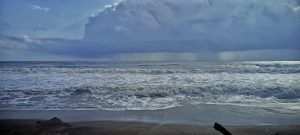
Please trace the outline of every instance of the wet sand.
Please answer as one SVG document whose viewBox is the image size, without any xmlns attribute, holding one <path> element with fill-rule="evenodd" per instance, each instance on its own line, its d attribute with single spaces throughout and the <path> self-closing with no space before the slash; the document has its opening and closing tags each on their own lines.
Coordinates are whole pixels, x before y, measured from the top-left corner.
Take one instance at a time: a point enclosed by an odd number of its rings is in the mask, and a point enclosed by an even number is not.
<svg viewBox="0 0 300 135">
<path fill-rule="evenodd" d="M 300 116 L 299 110 L 286 110 L 279 108 L 241 107 L 243 106 L 221 105 L 192 105 L 159 110 L 114 111 L 96 110 L 0 110 L 0 134 L 7 135 L 62 135 L 75 135 L 79 134 L 92 135 L 222 135 L 221 133 L 213 128 L 215 121 L 221 124 L 234 135 L 300 135 Z M 42 123 L 53 117 L 57 117 L 63 121 L 58 120 L 53 123 L 44 124 Z"/>
<path fill-rule="evenodd" d="M 214 129 L 213 125 L 201 126 L 191 125 L 169 124 L 150 123 L 134 122 L 128 122 L 106 121 L 82 122 L 74 122 L 66 123 L 69 125 L 59 124 L 52 124 L 44 126 L 39 126 L 38 120 L 0 120 L 0 133 L 4 135 L 85 135 L 149 135 L 221 135 L 221 133 Z M 300 135 L 300 125 L 224 125 L 224 127 L 234 135 Z"/>
<path fill-rule="evenodd" d="M 53 117 L 58 117 L 67 122 L 95 121 L 132 121 L 158 123 L 162 123 L 166 124 L 170 123 L 174 124 L 195 125 L 212 125 L 216 122 L 218 122 L 229 125 L 300 125 L 300 110 L 288 110 L 280 108 L 271 108 L 234 106 L 232 105 L 189 105 L 185 106 L 177 107 L 167 109 L 157 110 L 134 110 L 120 111 L 98 110 L 0 110 L 0 119 L 49 119 Z"/>
</svg>

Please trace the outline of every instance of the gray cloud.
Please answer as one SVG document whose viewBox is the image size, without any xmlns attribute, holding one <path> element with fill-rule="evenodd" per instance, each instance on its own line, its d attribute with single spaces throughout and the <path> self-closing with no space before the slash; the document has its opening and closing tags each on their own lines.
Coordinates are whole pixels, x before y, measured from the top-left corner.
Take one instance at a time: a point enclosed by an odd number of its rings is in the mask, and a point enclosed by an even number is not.
<svg viewBox="0 0 300 135">
<path fill-rule="evenodd" d="M 96 16 L 90 18 L 90 22 L 86 26 L 84 41 L 93 41 L 100 46 L 104 44 L 109 44 L 112 49 L 118 52 L 118 47 L 125 51 L 123 46 L 129 47 L 131 51 L 196 51 L 206 50 L 215 51 L 261 49 L 300 49 L 300 41 L 298 37 L 300 36 L 300 17 L 297 11 L 293 10 L 300 5 L 294 0 L 275 0 L 253 1 L 248 0 L 242 1 L 232 0 L 228 1 L 208 0 L 193 0 L 189 1 L 173 0 L 126 0 L 114 5 L 113 5 L 101 12 Z"/>
<path fill-rule="evenodd" d="M 11 26 L 6 22 L 0 22 L 0 30 L 5 30 L 10 28 Z"/>
<path fill-rule="evenodd" d="M 33 26 L 33 31 L 37 32 L 38 31 L 48 31 L 48 29 L 44 27 L 36 26 L 34 28 Z"/>
<path fill-rule="evenodd" d="M 85 26 L 85 36 L 80 40 L 48 39 L 39 39 L 38 42 L 30 42 L 32 51 L 56 54 L 68 55 L 87 58 L 93 58 L 118 54 L 141 53 L 153 53 L 157 52 L 176 53 L 205 53 L 210 52 L 215 54 L 229 51 L 232 52 L 237 51 L 241 52 L 251 50 L 272 50 L 276 49 L 291 50 L 300 50 L 300 7 L 299 0 L 266 0 L 262 1 L 256 0 L 229 0 L 225 1 L 215 0 L 191 0 L 187 1 L 177 0 L 123 0 L 118 3 L 106 6 L 97 14 L 89 18 L 89 22 Z M 299 54 L 295 57 L 299 58 Z"/>
</svg>

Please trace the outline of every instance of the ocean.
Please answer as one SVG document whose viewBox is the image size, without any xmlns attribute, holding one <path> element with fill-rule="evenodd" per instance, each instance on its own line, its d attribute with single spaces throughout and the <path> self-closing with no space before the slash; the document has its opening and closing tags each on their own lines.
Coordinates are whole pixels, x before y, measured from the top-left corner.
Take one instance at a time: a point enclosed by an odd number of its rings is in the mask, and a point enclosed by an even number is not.
<svg viewBox="0 0 300 135">
<path fill-rule="evenodd" d="M 220 62 L 75 62 L 71 62 L 0 62 L 0 110 L 106 110 L 115 111 L 138 110 L 157 110 L 194 105 L 221 105 L 265 107 L 275 107 L 290 113 L 300 113 L 300 61 L 242 61 Z"/>
</svg>

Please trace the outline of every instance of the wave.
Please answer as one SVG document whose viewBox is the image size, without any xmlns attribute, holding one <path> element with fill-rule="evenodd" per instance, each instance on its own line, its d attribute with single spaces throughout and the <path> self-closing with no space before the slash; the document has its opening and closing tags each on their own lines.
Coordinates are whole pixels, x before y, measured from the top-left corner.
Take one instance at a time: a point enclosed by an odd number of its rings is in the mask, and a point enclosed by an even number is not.
<svg viewBox="0 0 300 135">
<path fill-rule="evenodd" d="M 47 66 L 44 64 L 21 64 L 17 66 L 6 65 L 0 64 L 0 108 L 15 109 L 25 108 L 42 109 L 53 109 L 57 108 L 66 109 L 92 109 L 132 110 L 139 109 L 143 110 L 160 109 L 189 104 L 240 104 L 244 105 L 255 104 L 267 105 L 272 104 L 281 104 L 285 103 L 300 104 L 300 76 L 299 72 L 300 66 L 300 62 L 236 62 L 210 63 L 200 62 L 198 63 L 140 63 L 120 64 L 102 63 L 93 65 L 78 63 L 72 64 L 68 67 L 62 67 L 66 63 L 62 64 L 52 63 Z"/>
<path fill-rule="evenodd" d="M 246 87 L 242 88 L 220 85 L 221 86 L 191 87 L 156 86 L 107 86 L 103 87 L 95 86 L 83 86 L 66 88 L 61 90 L 49 91 L 35 91 L 25 90 L 20 93 L 20 90 L 12 91 L 2 91 L 3 95 L 0 98 L 0 105 L 9 102 L 10 106 L 27 104 L 29 108 L 31 107 L 35 108 L 40 107 L 49 107 L 48 103 L 52 103 L 52 108 L 60 107 L 72 109 L 73 108 L 84 108 L 107 109 L 133 110 L 138 108 L 142 110 L 157 109 L 167 108 L 187 104 L 260 104 L 283 103 L 300 103 L 300 89 L 295 89 L 279 87 L 267 87 L 263 89 L 253 88 L 251 89 Z"/>
<path fill-rule="evenodd" d="M 258 97 L 265 98 L 273 97 L 279 99 L 296 99 L 300 98 L 300 87 L 294 88 L 272 86 L 261 88 L 240 87 L 220 85 L 216 86 L 207 86 L 185 87 L 175 86 L 177 87 L 169 86 L 125 86 L 121 87 L 119 86 L 111 87 L 105 86 L 107 87 L 86 86 L 78 87 L 74 87 L 63 90 L 72 93 L 69 95 L 78 95 L 93 94 L 97 96 L 102 95 L 100 96 L 107 95 L 118 96 L 131 97 L 135 96 L 137 98 L 161 98 L 177 96 L 191 97 L 220 96 L 224 95 L 229 96 L 237 96 L 241 95 L 246 96 L 254 96 Z"/>
<path fill-rule="evenodd" d="M 162 68 L 158 69 L 140 68 L 134 67 L 136 68 L 110 68 L 88 67 L 74 67 L 70 68 L 62 67 L 41 67 L 25 68 L 23 67 L 19 68 L 13 67 L 0 68 L 0 73 L 3 74 L 15 74 L 19 73 L 26 74 L 31 74 L 40 73 L 53 74 L 57 73 L 57 74 L 61 73 L 76 74 L 76 73 L 81 74 L 94 74 L 92 73 L 101 74 L 124 74 L 128 73 L 149 74 L 165 74 L 188 73 L 242 73 L 261 73 L 284 74 L 289 74 L 300 73 L 300 65 L 296 66 L 278 65 L 244 65 L 244 67 L 238 66 L 240 67 L 237 67 L 233 65 L 230 66 L 232 67 L 226 67 L 208 68 L 210 69 L 204 68 L 185 69 L 179 68 Z"/>
</svg>

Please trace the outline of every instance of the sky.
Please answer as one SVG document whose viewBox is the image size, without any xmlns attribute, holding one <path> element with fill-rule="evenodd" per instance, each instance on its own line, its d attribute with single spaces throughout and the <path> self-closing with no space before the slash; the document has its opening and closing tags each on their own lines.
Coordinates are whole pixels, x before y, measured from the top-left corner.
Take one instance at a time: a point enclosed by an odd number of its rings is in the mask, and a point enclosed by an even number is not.
<svg viewBox="0 0 300 135">
<path fill-rule="evenodd" d="M 187 61 L 218 60 L 222 61 L 233 60 L 300 60 L 300 0 L 181 0 L 67 0 L 0 0 L 0 60 L 28 61 L 37 60 L 85 60 L 108 61 Z"/>
</svg>

